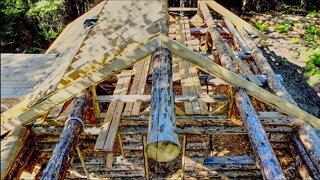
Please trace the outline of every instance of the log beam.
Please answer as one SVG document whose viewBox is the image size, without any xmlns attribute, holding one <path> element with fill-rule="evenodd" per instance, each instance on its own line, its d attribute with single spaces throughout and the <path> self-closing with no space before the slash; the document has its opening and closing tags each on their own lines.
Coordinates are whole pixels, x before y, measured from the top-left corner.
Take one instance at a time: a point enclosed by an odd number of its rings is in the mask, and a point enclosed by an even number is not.
<svg viewBox="0 0 320 180">
<path fill-rule="evenodd" d="M 172 76 L 172 56 L 169 50 L 162 48 L 157 49 L 152 57 L 153 67 L 153 73 L 151 105 L 151 118 L 150 116 L 146 152 L 148 157 L 160 162 L 166 162 L 170 161 L 174 159 L 179 155 L 180 151 L 180 146 L 178 136 L 176 132 L 176 127 L 174 105 L 173 85 Z"/>
<path fill-rule="evenodd" d="M 70 113 L 58 142 L 48 163 L 40 179 L 64 179 L 67 173 L 67 171 L 71 164 L 73 159 L 73 157 L 76 151 L 76 146 L 78 142 L 80 134 L 81 134 L 84 128 L 84 124 L 82 119 L 85 118 L 85 110 L 87 102 L 86 96 L 88 95 L 89 91 L 80 94 L 73 102 L 73 107 L 71 113 Z"/>
</svg>

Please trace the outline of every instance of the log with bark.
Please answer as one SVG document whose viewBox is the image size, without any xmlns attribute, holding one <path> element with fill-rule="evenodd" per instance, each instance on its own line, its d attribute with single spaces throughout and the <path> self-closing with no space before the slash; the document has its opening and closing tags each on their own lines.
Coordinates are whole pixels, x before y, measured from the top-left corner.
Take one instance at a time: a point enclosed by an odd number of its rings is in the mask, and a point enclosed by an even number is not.
<svg viewBox="0 0 320 180">
<path fill-rule="evenodd" d="M 153 67 L 153 73 L 151 107 L 151 115 L 149 121 L 149 125 L 146 152 L 149 158 L 153 159 L 160 162 L 167 162 L 172 160 L 178 156 L 180 152 L 180 146 L 176 128 L 174 104 L 173 84 L 172 79 L 172 56 L 169 50 L 162 48 L 158 48 L 154 53 L 152 57 Z"/>
<path fill-rule="evenodd" d="M 74 99 L 73 103 L 73 107 L 68 119 L 66 122 L 58 143 L 56 145 L 52 155 L 41 177 L 42 180 L 49 179 L 64 179 L 67 173 L 67 171 L 71 164 L 76 151 L 76 146 L 78 142 L 80 134 L 81 134 L 84 128 L 84 124 L 83 120 L 85 117 L 85 111 L 87 102 L 86 98 L 90 91 L 87 91 L 82 93 Z"/>
</svg>

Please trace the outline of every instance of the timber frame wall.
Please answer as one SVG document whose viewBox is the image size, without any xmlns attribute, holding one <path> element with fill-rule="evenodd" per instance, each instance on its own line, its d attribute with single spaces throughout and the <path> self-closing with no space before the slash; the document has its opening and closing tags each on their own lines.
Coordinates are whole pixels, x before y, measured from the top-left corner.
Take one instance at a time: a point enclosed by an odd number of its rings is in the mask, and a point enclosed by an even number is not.
<svg viewBox="0 0 320 180">
<path fill-rule="evenodd" d="M 298 118 L 281 113 L 272 105 L 273 98 L 267 102 L 255 97 L 249 97 L 246 90 L 230 84 L 227 78 L 216 78 L 214 73 L 207 73 L 213 65 L 209 62 L 214 62 L 254 84 L 279 96 L 293 105 L 297 105 L 286 91 L 278 77 L 272 70 L 266 59 L 252 39 L 246 23 L 240 25 L 234 22 L 240 22 L 239 18 L 213 1 L 198 1 L 198 8 L 164 8 L 169 14 L 168 37 L 163 37 L 164 45 L 172 54 L 172 75 L 176 124 L 176 129 L 180 145 L 180 155 L 169 163 L 157 162 L 147 157 L 146 151 L 149 117 L 152 112 L 150 106 L 152 86 L 152 63 L 150 54 L 139 61 L 101 82 L 86 89 L 86 95 L 81 103 L 75 103 L 75 99 L 69 99 L 27 125 L 18 126 L 5 136 L 1 142 L 1 179 L 32 177 L 36 179 L 45 178 L 46 166 L 53 152 L 66 124 L 71 124 L 72 117 L 81 118 L 84 124 L 73 125 L 79 135 L 72 145 L 73 153 L 68 162 L 71 166 L 65 165 L 64 176 L 69 179 L 122 178 L 143 178 L 147 179 L 162 178 L 185 179 L 229 178 L 246 179 L 320 179 L 320 141 L 315 133 L 315 129 Z M 121 34 L 111 41 L 117 45 L 126 37 Z M 77 104 L 82 106 L 80 116 L 73 116 Z M 256 31 L 256 35 L 265 36 Z M 191 50 L 198 53 L 191 55 Z"/>
</svg>

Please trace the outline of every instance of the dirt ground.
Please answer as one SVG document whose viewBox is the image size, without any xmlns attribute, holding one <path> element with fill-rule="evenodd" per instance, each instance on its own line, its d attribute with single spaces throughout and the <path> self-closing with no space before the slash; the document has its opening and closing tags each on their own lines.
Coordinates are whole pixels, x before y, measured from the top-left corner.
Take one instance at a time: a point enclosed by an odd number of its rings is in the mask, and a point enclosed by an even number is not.
<svg viewBox="0 0 320 180">
<path fill-rule="evenodd" d="M 299 34 L 293 28 L 285 34 L 276 32 L 272 30 L 266 32 L 269 38 L 267 42 L 260 41 L 261 47 L 274 71 L 278 74 L 281 74 L 283 78 L 283 83 L 287 90 L 298 104 L 300 108 L 320 118 L 320 79 L 315 79 L 316 83 L 312 86 L 308 84 L 309 77 L 305 75 L 305 68 L 306 62 L 310 57 L 310 52 L 314 51 L 318 47 L 305 44 L 303 38 L 303 34 Z M 292 38 L 299 39 L 299 42 L 291 42 Z M 258 41 L 260 39 L 255 39 Z"/>
</svg>

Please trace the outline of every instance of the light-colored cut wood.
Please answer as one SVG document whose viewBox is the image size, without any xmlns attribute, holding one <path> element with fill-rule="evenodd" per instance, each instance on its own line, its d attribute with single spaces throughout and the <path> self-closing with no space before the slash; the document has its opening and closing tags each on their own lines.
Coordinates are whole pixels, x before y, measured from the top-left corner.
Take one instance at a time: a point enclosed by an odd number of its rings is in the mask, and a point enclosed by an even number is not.
<svg viewBox="0 0 320 180">
<path fill-rule="evenodd" d="M 204 1 L 202 2 L 204 2 L 212 9 L 214 10 L 223 16 L 227 17 L 231 22 L 240 27 L 242 27 L 254 34 L 260 37 L 265 40 L 269 39 L 268 38 L 267 36 L 258 30 L 248 23 L 237 16 L 233 13 L 222 6 L 216 2 L 212 0 L 208 1 L 208 0 Z"/>
<path fill-rule="evenodd" d="M 235 54 L 234 52 L 228 44 L 225 44 L 225 46 L 229 54 L 232 58 L 234 61 L 240 68 L 244 73 L 245 75 L 250 81 L 258 86 L 262 86 L 263 85 L 260 81 L 253 73 L 247 65 L 236 55 Z"/>
<path fill-rule="evenodd" d="M 124 103 L 122 102 L 111 102 L 109 105 L 106 116 L 105 117 L 98 137 L 95 146 L 95 150 L 105 150 L 106 141 L 108 137 L 110 131 L 116 131 L 111 129 L 112 127 L 112 123 L 121 117 L 121 114 L 123 109 Z M 125 72 L 127 71 L 122 71 L 122 73 L 118 75 L 118 80 L 114 93 L 116 95 L 126 94 L 131 78 L 132 77 Z M 108 139 L 112 142 L 111 150 L 113 146 L 113 140 Z"/>
<path fill-rule="evenodd" d="M 139 60 L 151 54 L 155 50 L 158 45 L 158 39 L 152 39 L 133 51 L 123 55 L 113 61 L 107 66 L 102 67 L 101 69 L 96 72 L 92 73 L 86 77 L 79 79 L 63 89 L 60 90 L 51 96 L 37 104 L 31 108 L 27 108 L 28 100 L 22 102 L 18 104 L 14 107 L 1 114 L 1 135 L 11 129 L 20 124 L 24 124 L 30 122 L 37 117 L 47 112 L 51 109 L 73 97 L 84 89 L 92 85 L 97 84 L 107 78 L 124 69 L 128 67 Z"/>
</svg>

